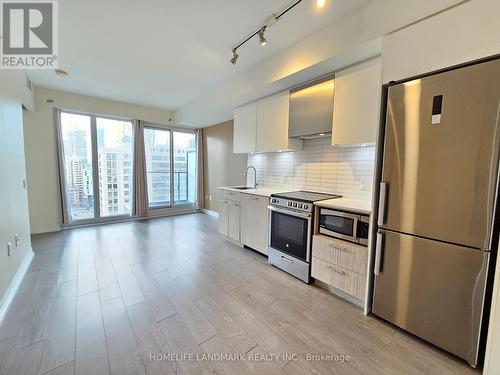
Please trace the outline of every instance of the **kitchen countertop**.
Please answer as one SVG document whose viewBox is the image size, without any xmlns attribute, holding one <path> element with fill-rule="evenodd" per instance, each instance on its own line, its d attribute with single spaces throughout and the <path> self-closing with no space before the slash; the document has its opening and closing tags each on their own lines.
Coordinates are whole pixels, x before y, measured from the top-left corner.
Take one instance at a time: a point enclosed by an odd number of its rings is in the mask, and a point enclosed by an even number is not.
<svg viewBox="0 0 500 375">
<path fill-rule="evenodd" d="M 335 198 L 316 202 L 315 205 L 319 207 L 323 207 L 327 208 L 336 209 L 367 215 L 371 215 L 371 202 L 369 201 L 350 198 Z"/>
<path fill-rule="evenodd" d="M 369 201 L 350 198 L 335 198 L 333 199 L 319 201 L 315 203 L 316 206 L 342 210 L 361 214 L 370 215 L 371 213 L 371 202 Z M 253 195 L 268 197 L 272 194 L 290 191 L 291 190 L 281 187 L 261 187 L 246 189 L 238 189 L 239 186 L 225 186 L 223 187 L 219 187 L 219 189 Z"/>
<path fill-rule="evenodd" d="M 244 194 L 257 195 L 259 196 L 270 197 L 271 194 L 276 193 L 282 192 L 287 190 L 282 188 L 262 187 L 263 188 L 258 187 L 254 189 L 253 188 L 247 189 L 238 189 L 238 186 L 227 186 L 225 187 L 219 187 L 219 189 L 237 192 Z"/>
</svg>

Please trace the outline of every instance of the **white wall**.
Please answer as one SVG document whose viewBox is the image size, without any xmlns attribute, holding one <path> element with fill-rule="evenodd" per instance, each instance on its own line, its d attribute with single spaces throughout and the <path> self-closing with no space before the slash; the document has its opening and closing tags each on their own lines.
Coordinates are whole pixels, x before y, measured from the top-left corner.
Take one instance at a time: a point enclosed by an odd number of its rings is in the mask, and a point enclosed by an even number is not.
<svg viewBox="0 0 500 375">
<path fill-rule="evenodd" d="M 385 36 L 383 43 L 383 82 L 386 83 L 392 80 L 398 80 L 409 77 L 500 53 L 500 0 L 472 0 L 454 8 L 392 34 Z"/>
<path fill-rule="evenodd" d="M 22 110 L 20 101 L 12 101 L 0 100 L 0 222 L 0 300 L 2 299 L 19 267 L 31 247 L 30 230 L 29 225 L 27 193 L 22 181 L 26 178 L 23 136 L 23 125 Z M 11 257 L 7 255 L 7 242 L 12 242 L 12 250 Z M 19 236 L 20 242 L 19 247 L 15 246 L 15 234 Z"/>
<path fill-rule="evenodd" d="M 61 214 L 61 206 L 58 175 L 56 140 L 53 112 L 54 107 L 92 113 L 144 120 L 150 122 L 164 124 L 173 124 L 173 113 L 168 111 L 73 94 L 36 87 L 34 91 L 35 105 L 35 111 L 24 113 L 24 136 L 26 152 L 26 164 L 28 183 L 28 192 L 30 211 L 30 221 L 32 233 L 40 233 L 60 230 Z M 47 103 L 48 99 L 52 99 L 54 103 Z"/>
</svg>

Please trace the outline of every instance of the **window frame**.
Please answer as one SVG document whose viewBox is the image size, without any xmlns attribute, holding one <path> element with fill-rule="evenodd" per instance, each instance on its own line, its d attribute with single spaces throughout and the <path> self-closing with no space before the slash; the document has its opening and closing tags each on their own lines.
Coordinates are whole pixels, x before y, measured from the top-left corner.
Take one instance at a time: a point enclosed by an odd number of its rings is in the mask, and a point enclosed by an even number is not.
<svg viewBox="0 0 500 375">
<path fill-rule="evenodd" d="M 164 213 L 171 213 L 177 211 L 185 211 L 185 209 L 196 207 L 196 202 L 180 204 L 175 204 L 174 193 L 174 163 L 175 165 L 174 156 L 174 132 L 181 133 L 192 134 L 196 136 L 196 131 L 191 129 L 181 128 L 148 122 L 144 122 L 143 130 L 148 129 L 170 131 L 170 148 L 169 152 L 170 162 L 170 204 L 168 205 L 151 207 L 149 204 L 149 196 L 148 199 L 148 212 L 153 213 L 153 216 L 158 216 Z M 144 170 L 145 176 L 146 188 L 148 183 L 147 176 L 147 170 Z M 145 153 L 145 143 L 143 148 Z M 144 133 L 143 135 L 143 141 L 144 139 Z"/>
<path fill-rule="evenodd" d="M 91 149 L 92 153 L 92 185 L 94 196 L 94 218 L 88 219 L 73 220 L 69 209 L 68 215 L 70 222 L 61 226 L 65 227 L 80 226 L 85 225 L 100 224 L 110 222 L 114 222 L 118 220 L 125 220 L 134 218 L 133 213 L 120 215 L 101 216 L 100 207 L 99 174 L 97 127 L 97 118 L 110 119 L 120 121 L 127 121 L 131 123 L 133 130 L 136 125 L 134 119 L 116 116 L 104 115 L 82 111 L 72 110 L 61 108 L 57 108 L 57 114 L 59 117 L 56 122 L 57 126 L 57 141 L 61 150 L 64 150 L 64 142 L 62 134 L 62 127 L 61 116 L 63 113 L 87 116 L 90 118 Z M 68 206 L 66 176 L 64 171 L 64 177 L 61 182 L 61 203 Z M 132 164 L 135 158 L 134 139 L 132 139 Z M 134 194 L 131 195 L 131 208 L 134 203 Z M 136 172 L 132 166 L 132 177 Z M 64 154 L 62 162 L 65 168 Z M 132 138 L 135 132 L 132 131 Z"/>
</svg>

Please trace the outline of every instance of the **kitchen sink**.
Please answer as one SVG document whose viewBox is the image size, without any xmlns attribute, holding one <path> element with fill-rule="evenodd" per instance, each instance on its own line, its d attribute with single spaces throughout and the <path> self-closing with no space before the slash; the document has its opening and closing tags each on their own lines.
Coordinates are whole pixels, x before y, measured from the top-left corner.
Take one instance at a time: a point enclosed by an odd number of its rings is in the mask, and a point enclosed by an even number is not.
<svg viewBox="0 0 500 375">
<path fill-rule="evenodd" d="M 249 187 L 245 186 L 243 187 L 232 187 L 232 189 L 243 190 L 254 189 L 253 187 Z"/>
</svg>

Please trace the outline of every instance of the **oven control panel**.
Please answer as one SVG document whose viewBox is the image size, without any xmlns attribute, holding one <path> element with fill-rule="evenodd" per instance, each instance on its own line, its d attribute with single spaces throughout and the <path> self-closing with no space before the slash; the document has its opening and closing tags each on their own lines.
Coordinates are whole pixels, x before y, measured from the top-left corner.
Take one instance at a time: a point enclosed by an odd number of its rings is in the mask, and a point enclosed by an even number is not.
<svg viewBox="0 0 500 375">
<path fill-rule="evenodd" d="M 293 200 L 289 200 L 281 198 L 275 198 L 271 197 L 270 200 L 270 204 L 274 206 L 295 210 L 307 212 L 312 212 L 313 210 L 313 204 Z"/>
</svg>

